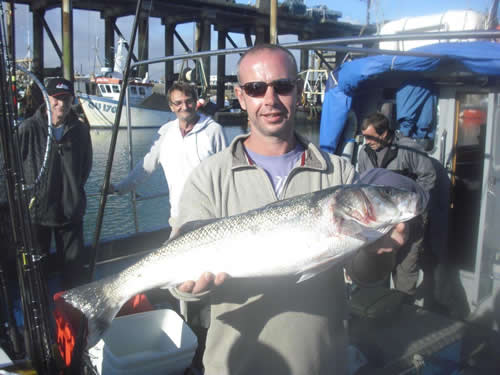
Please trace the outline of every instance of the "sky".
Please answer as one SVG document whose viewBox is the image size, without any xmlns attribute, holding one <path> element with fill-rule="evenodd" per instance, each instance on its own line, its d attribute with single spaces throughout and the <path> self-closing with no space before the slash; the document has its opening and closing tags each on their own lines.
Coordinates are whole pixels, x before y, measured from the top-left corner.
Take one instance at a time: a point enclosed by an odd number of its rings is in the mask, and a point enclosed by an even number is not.
<svg viewBox="0 0 500 375">
<path fill-rule="evenodd" d="M 464 10 L 468 9 L 486 13 L 494 0 L 373 0 L 370 15 L 370 22 L 375 23 L 407 17 L 421 16 L 442 13 L 449 10 Z M 101 65 L 104 61 L 104 23 L 98 12 L 74 10 L 73 16 L 74 28 L 74 50 L 75 72 L 85 74 L 99 71 Z M 342 13 L 340 21 L 360 24 L 364 24 L 366 19 L 366 0 L 303 0 L 307 8 L 324 5 L 330 10 L 338 11 Z M 25 58 L 28 53 L 28 46 L 32 46 L 32 18 L 28 6 L 16 4 L 16 58 Z M 150 18 L 149 58 L 164 56 L 164 28 L 158 18 Z M 61 10 L 57 8 L 46 12 L 45 19 L 56 39 L 61 41 Z M 54 67 L 59 65 L 59 59 L 47 35 L 44 38 L 45 51 L 44 62 L 46 67 Z M 194 24 L 177 25 L 176 30 L 192 50 L 194 45 L 193 36 Z M 133 22 L 133 17 L 124 17 L 117 20 L 117 26 L 128 40 Z M 164 64 L 155 64 L 150 66 L 150 77 L 157 80 L 162 78 Z M 236 56 L 228 57 L 226 74 L 234 74 Z M 244 37 L 239 34 L 229 34 L 239 47 L 245 47 Z M 279 37 L 280 42 L 291 42 L 296 40 L 295 36 Z M 216 32 L 212 32 L 212 49 L 217 49 Z M 255 5 L 255 0 L 236 0 L 237 3 Z M 182 46 L 176 40 L 175 49 L 176 53 L 184 52 Z M 176 72 L 180 67 L 181 63 L 174 63 Z M 217 66 L 213 61 L 212 70 Z"/>
</svg>

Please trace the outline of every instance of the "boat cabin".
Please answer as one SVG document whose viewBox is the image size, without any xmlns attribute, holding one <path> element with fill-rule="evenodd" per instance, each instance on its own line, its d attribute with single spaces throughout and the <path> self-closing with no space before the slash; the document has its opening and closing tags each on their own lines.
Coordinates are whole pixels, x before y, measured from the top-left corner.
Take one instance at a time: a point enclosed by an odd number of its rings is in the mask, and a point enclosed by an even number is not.
<svg viewBox="0 0 500 375">
<path fill-rule="evenodd" d="M 95 81 L 99 90 L 99 94 L 103 97 L 108 98 L 115 100 L 118 100 L 120 95 L 122 80 L 118 78 L 106 77 L 97 77 Z M 152 95 L 153 91 L 153 84 L 149 82 L 134 81 L 130 81 L 127 86 L 128 94 L 130 98 L 131 104 L 141 103 L 143 100 Z"/>
<path fill-rule="evenodd" d="M 355 163 L 363 142 L 360 129 L 362 120 L 375 111 L 384 112 L 389 118 L 394 129 L 398 130 L 404 119 L 412 118 L 416 124 L 426 111 L 427 118 L 428 146 L 425 150 L 416 146 L 419 152 L 426 152 L 443 176 L 435 204 L 440 207 L 430 217 L 430 229 L 442 234 L 441 241 L 433 240 L 430 246 L 439 266 L 435 275 L 435 292 L 440 302 L 456 317 L 483 320 L 498 330 L 498 309 L 500 298 L 500 186 L 498 182 L 500 174 L 500 49 L 495 42 L 470 42 L 466 43 L 442 43 L 413 49 L 414 56 L 381 55 L 363 58 L 347 62 L 336 71 L 326 92 L 321 122 L 320 143 L 323 149 L 343 155 Z M 420 85 L 428 90 L 428 108 L 424 109 L 422 90 L 417 97 L 406 96 L 402 101 L 398 94 L 409 84 Z"/>
</svg>

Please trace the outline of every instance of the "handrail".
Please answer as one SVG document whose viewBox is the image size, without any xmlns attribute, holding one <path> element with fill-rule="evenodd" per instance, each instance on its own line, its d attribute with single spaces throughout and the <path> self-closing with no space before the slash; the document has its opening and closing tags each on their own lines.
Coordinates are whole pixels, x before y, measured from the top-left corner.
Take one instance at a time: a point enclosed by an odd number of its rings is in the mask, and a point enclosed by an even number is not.
<svg viewBox="0 0 500 375">
<path fill-rule="evenodd" d="M 361 44 L 364 43 L 368 44 L 378 42 L 387 41 L 410 40 L 431 40 L 468 39 L 479 39 L 500 38 L 500 31 L 461 31 L 457 32 L 441 32 L 407 33 L 368 36 L 360 36 L 320 39 L 296 42 L 286 43 L 280 45 L 290 49 L 312 49 L 316 48 L 324 50 L 332 50 L 342 52 L 355 52 L 369 54 L 382 54 L 423 57 L 442 57 L 438 54 L 401 51 L 351 46 L 345 45 L 351 43 Z M 189 51 L 183 54 L 162 57 L 132 62 L 130 64 L 130 70 L 141 65 L 147 65 L 177 60 L 198 60 L 204 57 L 216 56 L 234 54 L 241 54 L 252 47 L 241 47 L 237 48 L 196 52 Z M 134 206 L 136 201 L 143 201 L 157 198 L 167 196 L 169 193 L 163 193 L 147 196 L 136 196 L 136 192 L 132 192 L 132 198 Z M 136 233 L 138 219 L 136 213 L 134 213 L 134 221 L 136 224 Z M 126 104 L 127 111 L 130 111 L 128 100 Z"/>
<path fill-rule="evenodd" d="M 351 43 L 371 43 L 384 41 L 407 40 L 433 40 L 437 39 L 441 40 L 458 39 L 491 39 L 500 38 L 500 31 L 470 31 L 466 32 L 444 32 L 426 33 L 396 34 L 372 36 L 349 37 L 321 39 L 280 44 L 281 46 L 291 49 L 312 49 L 317 48 L 341 51 L 342 52 L 362 52 L 375 54 L 385 54 L 424 57 L 439 57 L 442 55 L 401 51 L 385 50 L 374 48 L 366 48 L 341 45 Z M 226 55 L 246 52 L 250 47 L 242 47 L 238 48 L 217 50 L 188 53 L 180 55 L 175 55 L 139 61 L 132 63 L 130 67 L 135 67 L 140 65 L 160 63 L 168 61 L 180 60 L 215 56 Z"/>
<path fill-rule="evenodd" d="M 440 140 L 440 161 L 442 165 L 446 167 L 446 162 L 445 157 L 446 149 L 445 151 L 446 145 L 447 133 L 446 129 L 445 129 L 442 134 Z"/>
</svg>

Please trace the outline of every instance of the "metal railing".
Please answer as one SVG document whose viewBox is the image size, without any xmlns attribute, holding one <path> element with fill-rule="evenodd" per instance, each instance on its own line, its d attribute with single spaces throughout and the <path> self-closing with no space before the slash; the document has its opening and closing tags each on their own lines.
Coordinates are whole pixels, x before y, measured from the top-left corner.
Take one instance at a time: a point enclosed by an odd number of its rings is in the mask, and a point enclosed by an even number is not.
<svg viewBox="0 0 500 375">
<path fill-rule="evenodd" d="M 391 41 L 428 40 L 437 40 L 441 41 L 463 39 L 493 39 L 500 38 L 500 31 L 461 31 L 459 32 L 440 32 L 406 33 L 387 35 L 363 36 L 332 38 L 286 43 L 280 44 L 284 47 L 294 50 L 324 50 L 340 52 L 351 52 L 369 55 L 378 54 L 385 54 L 401 56 L 432 57 L 438 57 L 442 55 L 407 51 L 386 50 L 370 47 L 360 47 L 359 45 Z M 198 60 L 205 57 L 220 56 L 245 53 L 250 47 L 237 48 L 187 53 L 144 60 L 134 62 L 130 62 L 129 71 L 141 65 L 149 65 L 178 60 Z M 133 169 L 132 150 L 132 130 L 130 106 L 128 96 L 127 83 L 125 79 L 122 89 L 127 97 L 124 106 L 126 110 L 129 151 L 130 169 Z M 139 195 L 133 190 L 131 197 L 133 208 L 133 214 L 136 233 L 138 232 L 138 222 L 136 202 L 150 200 L 168 196 L 167 192 L 158 193 L 150 195 Z M 319 95 L 316 91 L 311 89 L 315 95 Z M 120 119 L 116 117 L 115 121 L 119 123 Z M 88 196 L 94 196 L 99 194 L 91 194 Z M 117 117 L 122 114 L 117 112 Z"/>
<path fill-rule="evenodd" d="M 440 57 L 440 54 L 434 54 L 404 51 L 386 50 L 377 48 L 359 47 L 360 44 L 371 44 L 381 42 L 394 41 L 427 40 L 487 39 L 500 38 L 500 31 L 463 31 L 459 32 L 440 32 L 408 33 L 385 35 L 331 38 L 296 42 L 280 44 L 284 47 L 291 49 L 316 49 L 343 52 L 354 52 L 368 55 L 377 54 L 385 54 L 406 56 L 427 57 Z M 237 48 L 198 52 L 193 52 L 182 54 L 132 62 L 130 65 L 130 69 L 143 65 L 148 65 L 170 61 L 181 60 L 198 60 L 202 58 L 207 57 L 236 54 L 241 54 L 252 47 Z M 165 197 L 168 193 L 160 193 L 152 195 L 140 196 L 134 191 L 130 193 L 133 206 L 133 214 L 136 232 L 138 232 L 138 219 L 137 215 L 136 202 Z M 129 151 L 130 169 L 133 169 L 132 154 L 132 131 L 130 109 L 128 97 L 128 90 L 125 90 L 127 97 L 125 102 L 127 119 L 127 124 L 129 143 Z M 322 95 L 310 86 L 308 92 L 314 95 Z M 305 80 L 306 84 L 310 80 Z"/>
</svg>

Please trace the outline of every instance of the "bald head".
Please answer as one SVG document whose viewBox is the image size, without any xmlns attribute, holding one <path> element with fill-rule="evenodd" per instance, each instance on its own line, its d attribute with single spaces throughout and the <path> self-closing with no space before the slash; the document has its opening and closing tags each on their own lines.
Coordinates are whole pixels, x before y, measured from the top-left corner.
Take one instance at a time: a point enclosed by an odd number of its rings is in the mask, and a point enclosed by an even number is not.
<svg viewBox="0 0 500 375">
<path fill-rule="evenodd" d="M 289 63 L 289 68 L 291 76 L 290 78 L 296 78 L 298 73 L 296 60 L 292 53 L 287 49 L 278 45 L 272 44 L 258 44 L 245 52 L 240 58 L 237 64 L 237 74 L 238 82 L 241 82 L 241 67 L 243 62 L 249 57 L 264 52 L 264 51 L 274 53 L 282 54 L 286 56 Z"/>
</svg>

